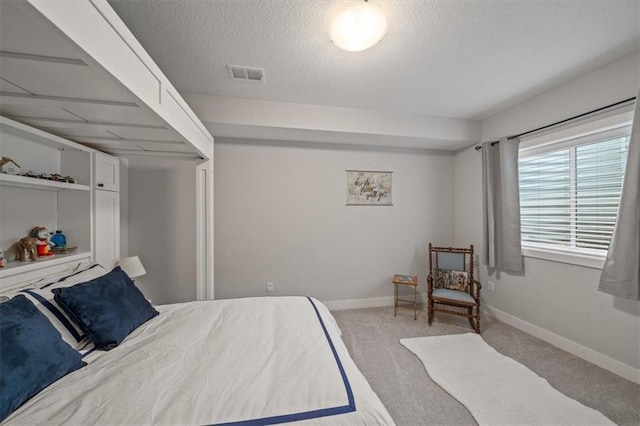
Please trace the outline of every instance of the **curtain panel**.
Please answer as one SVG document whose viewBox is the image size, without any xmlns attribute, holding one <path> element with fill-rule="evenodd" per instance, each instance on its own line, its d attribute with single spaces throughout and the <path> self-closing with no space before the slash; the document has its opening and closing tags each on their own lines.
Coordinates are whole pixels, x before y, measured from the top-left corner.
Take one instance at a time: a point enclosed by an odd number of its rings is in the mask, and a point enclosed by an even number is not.
<svg viewBox="0 0 640 426">
<path fill-rule="evenodd" d="M 518 165 L 519 138 L 503 138 L 497 145 L 487 141 L 482 144 L 483 178 L 483 202 L 484 264 L 491 268 L 495 268 L 507 271 L 518 272 L 523 271 L 523 260 L 521 246 L 520 209 Z"/>
<path fill-rule="evenodd" d="M 607 255 L 601 274 L 599 285 L 599 290 L 612 295 L 640 301 L 640 157 L 640 110 L 637 97 L 627 159 L 616 223 Z"/>
</svg>

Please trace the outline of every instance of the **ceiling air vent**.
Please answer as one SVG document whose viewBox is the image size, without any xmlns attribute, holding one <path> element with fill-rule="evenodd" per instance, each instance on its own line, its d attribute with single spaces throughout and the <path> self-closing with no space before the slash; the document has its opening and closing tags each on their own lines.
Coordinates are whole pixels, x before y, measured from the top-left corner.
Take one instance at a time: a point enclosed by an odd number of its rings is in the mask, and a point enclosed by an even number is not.
<svg viewBox="0 0 640 426">
<path fill-rule="evenodd" d="M 264 82 L 264 69 L 258 68 L 254 68 L 242 66 L 231 65 L 227 65 L 230 77 L 235 80 L 242 80 L 260 83 Z"/>
</svg>

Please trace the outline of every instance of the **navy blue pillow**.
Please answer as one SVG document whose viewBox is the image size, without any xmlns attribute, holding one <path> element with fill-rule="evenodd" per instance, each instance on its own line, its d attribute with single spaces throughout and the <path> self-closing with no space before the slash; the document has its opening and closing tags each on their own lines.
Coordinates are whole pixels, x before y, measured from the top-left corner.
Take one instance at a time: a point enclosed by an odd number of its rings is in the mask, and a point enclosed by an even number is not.
<svg viewBox="0 0 640 426">
<path fill-rule="evenodd" d="M 94 343 L 97 349 L 109 350 L 117 346 L 128 335 L 135 329 L 159 313 L 152 306 L 124 271 L 120 267 L 116 267 L 111 272 L 87 282 L 64 288 L 53 288 L 54 299 L 83 330 Z"/>
<path fill-rule="evenodd" d="M 9 414 L 38 392 L 65 375 L 85 365 L 79 353 L 61 339 L 61 335 L 44 315 L 24 295 L 19 295 L 0 305 L 0 421 L 4 420 Z"/>
</svg>

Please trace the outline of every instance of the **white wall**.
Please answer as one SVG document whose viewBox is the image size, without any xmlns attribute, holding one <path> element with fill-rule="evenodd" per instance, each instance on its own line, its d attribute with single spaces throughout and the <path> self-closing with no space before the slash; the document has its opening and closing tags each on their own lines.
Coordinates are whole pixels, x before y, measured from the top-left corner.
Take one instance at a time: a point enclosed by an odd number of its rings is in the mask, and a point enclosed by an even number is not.
<svg viewBox="0 0 640 426">
<path fill-rule="evenodd" d="M 148 273 L 136 279 L 136 283 L 145 295 L 155 304 L 173 303 L 196 300 L 196 236 L 195 162 L 191 161 L 168 159 L 149 159 L 133 158 L 129 160 L 128 174 L 128 251 L 130 255 L 138 255 Z"/>
<path fill-rule="evenodd" d="M 356 148 L 277 142 L 254 142 L 216 138 L 215 149 L 215 298 L 224 298 L 265 295 L 265 282 L 275 282 L 275 295 L 309 295 L 328 301 L 389 297 L 393 295 L 391 280 L 394 273 L 417 274 L 423 282 L 426 275 L 426 248 L 429 241 L 446 244 L 453 240 L 453 154 L 430 151 L 408 151 Z M 393 171 L 393 206 L 346 206 L 346 169 L 384 170 Z M 422 281 L 421 291 L 427 291 Z"/>
<path fill-rule="evenodd" d="M 485 286 L 482 293 L 482 302 L 493 308 L 498 318 L 511 323 L 568 350 L 631 379 L 640 380 L 640 302 L 617 298 L 597 291 L 600 270 L 525 257 L 525 276 L 516 276 L 503 273 L 488 276 L 486 268 L 481 267 L 481 279 Z M 592 72 L 487 119 L 482 123 L 483 141 L 532 129 L 636 95 L 640 82 L 640 54 L 634 54 Z M 469 148 L 458 153 L 455 158 L 455 244 L 482 244 L 482 186 L 481 153 Z M 495 282 L 495 292 L 488 292 L 486 284 L 489 279 Z"/>
</svg>

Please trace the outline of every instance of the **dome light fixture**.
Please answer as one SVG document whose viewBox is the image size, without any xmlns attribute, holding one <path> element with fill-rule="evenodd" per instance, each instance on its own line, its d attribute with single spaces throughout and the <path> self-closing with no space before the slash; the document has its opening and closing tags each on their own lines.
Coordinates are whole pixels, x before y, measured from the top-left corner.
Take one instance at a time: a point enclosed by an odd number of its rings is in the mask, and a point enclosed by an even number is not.
<svg viewBox="0 0 640 426">
<path fill-rule="evenodd" d="M 351 3 L 337 14 L 330 26 L 330 39 L 335 45 L 344 50 L 354 52 L 365 50 L 375 45 L 383 38 L 387 31 L 387 21 L 383 10 L 379 7 L 365 0 Z"/>
</svg>

